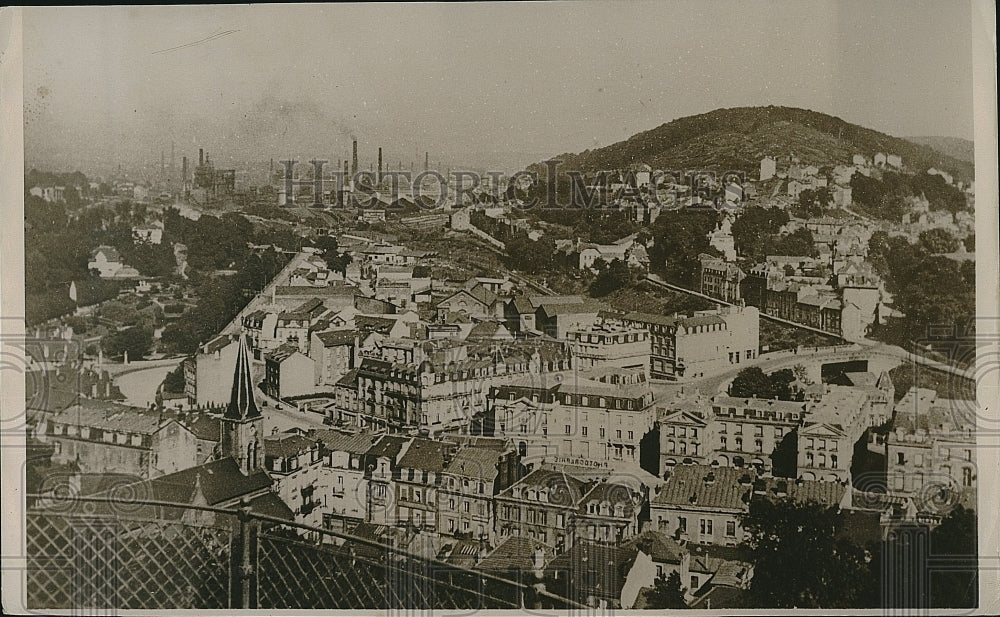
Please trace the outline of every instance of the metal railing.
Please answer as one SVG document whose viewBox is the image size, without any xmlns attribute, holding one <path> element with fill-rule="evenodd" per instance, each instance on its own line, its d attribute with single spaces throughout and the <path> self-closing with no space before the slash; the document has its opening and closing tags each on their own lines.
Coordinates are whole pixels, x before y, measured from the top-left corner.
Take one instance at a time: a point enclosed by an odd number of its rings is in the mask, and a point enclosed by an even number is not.
<svg viewBox="0 0 1000 617">
<path fill-rule="evenodd" d="M 31 495 L 25 517 L 26 576 L 26 606 L 32 609 L 65 609 L 103 611 L 126 609 L 383 609 L 458 610 L 535 608 L 574 611 L 584 606 L 531 585 L 414 554 L 374 540 L 255 513 L 245 500 L 237 510 L 148 500 L 126 501 L 92 497 L 57 500 L 50 496 Z"/>
</svg>

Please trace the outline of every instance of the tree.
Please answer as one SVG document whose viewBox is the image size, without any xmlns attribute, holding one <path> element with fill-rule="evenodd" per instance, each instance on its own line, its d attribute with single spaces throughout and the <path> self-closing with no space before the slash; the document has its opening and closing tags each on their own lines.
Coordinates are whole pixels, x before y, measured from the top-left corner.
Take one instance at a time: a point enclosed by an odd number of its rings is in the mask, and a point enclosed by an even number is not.
<svg viewBox="0 0 1000 617">
<path fill-rule="evenodd" d="M 327 265 L 330 270 L 346 275 L 346 268 L 352 262 L 352 257 L 346 252 L 339 252 L 339 247 L 336 238 L 332 236 L 321 236 L 312 243 L 314 247 L 322 249 L 321 257 Z"/>
<path fill-rule="evenodd" d="M 537 241 L 531 240 L 524 231 L 517 231 L 506 243 L 506 248 L 509 256 L 508 261 L 511 267 L 532 274 L 541 272 L 552 266 L 555 250 L 555 243 L 551 238 L 543 237 Z"/>
<path fill-rule="evenodd" d="M 880 599 L 879 572 L 872 569 L 873 553 L 878 551 L 877 546 L 863 547 L 840 536 L 843 520 L 835 508 L 811 502 L 800 503 L 787 498 L 775 501 L 762 498 L 753 500 L 742 521 L 745 536 L 744 543 L 751 552 L 755 568 L 748 595 L 752 606 L 764 608 L 858 608 L 877 607 Z"/>
<path fill-rule="evenodd" d="M 700 253 L 717 254 L 719 253 L 708 245 L 708 235 L 715 227 L 719 215 L 713 211 L 685 209 L 662 212 L 651 228 L 655 242 L 649 253 L 651 269 L 663 275 L 666 280 L 682 285 L 697 287 L 700 274 L 700 263 L 698 257 Z"/>
<path fill-rule="evenodd" d="M 815 246 L 813 236 L 811 231 L 804 226 L 791 233 L 777 237 L 777 242 L 773 242 L 772 247 L 768 254 L 773 255 L 778 255 L 805 256 L 814 257 L 818 255 L 818 251 Z"/>
<path fill-rule="evenodd" d="M 770 398 L 766 395 L 770 393 L 771 384 L 770 380 L 760 367 L 748 367 L 740 371 L 733 380 L 729 388 L 729 392 L 730 396 L 745 398 L 760 396 L 763 398 Z"/>
<path fill-rule="evenodd" d="M 114 358 L 122 357 L 126 351 L 130 361 L 142 359 L 148 352 L 152 342 L 152 331 L 140 326 L 135 326 L 104 336 L 101 341 L 102 349 L 107 356 Z"/>
<path fill-rule="evenodd" d="M 939 228 L 935 228 L 923 231 L 919 235 L 919 243 L 926 251 L 932 254 L 951 253 L 957 251 L 959 247 L 959 241 L 949 232 L 945 229 Z"/>
<path fill-rule="evenodd" d="M 590 294 L 594 297 L 603 297 L 619 289 L 630 287 L 635 283 L 636 277 L 634 273 L 627 263 L 617 258 L 610 263 L 599 269 L 599 273 L 593 282 L 590 287 Z"/>
<path fill-rule="evenodd" d="M 792 369 L 783 369 L 767 375 L 759 367 L 748 367 L 740 371 L 733 380 L 729 389 L 730 396 L 745 398 L 754 397 L 768 399 L 792 400 L 793 395 L 790 383 L 796 379 Z"/>
<path fill-rule="evenodd" d="M 645 594 L 646 609 L 683 609 L 688 607 L 684 599 L 685 590 L 682 586 L 679 572 L 675 570 L 666 576 L 661 574 L 655 579 L 653 588 Z"/>
<path fill-rule="evenodd" d="M 732 233 L 735 245 L 738 251 L 752 261 L 760 261 L 766 256 L 773 242 L 773 238 L 789 220 L 788 214 L 779 208 L 763 208 L 754 206 L 745 208 L 732 225 Z"/>
<path fill-rule="evenodd" d="M 977 606 L 978 594 L 978 573 L 976 562 L 978 547 L 977 517 L 975 512 L 958 504 L 943 520 L 940 525 L 931 530 L 930 545 L 932 554 L 968 559 L 967 569 L 951 569 L 941 572 L 936 572 L 930 577 L 931 593 L 931 606 L 937 608 L 969 608 Z"/>
</svg>

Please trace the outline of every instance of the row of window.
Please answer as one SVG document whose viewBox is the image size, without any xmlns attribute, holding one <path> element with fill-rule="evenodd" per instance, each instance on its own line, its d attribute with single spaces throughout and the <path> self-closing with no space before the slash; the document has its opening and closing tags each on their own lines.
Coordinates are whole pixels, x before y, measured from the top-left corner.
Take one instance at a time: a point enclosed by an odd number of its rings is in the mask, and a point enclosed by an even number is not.
<svg viewBox="0 0 1000 617">
<path fill-rule="evenodd" d="M 827 458 L 825 454 L 821 453 L 815 456 L 812 452 L 806 452 L 806 466 L 811 467 L 815 466 L 821 468 L 825 468 L 827 465 Z M 839 465 L 838 456 L 832 453 L 829 458 L 829 467 L 836 469 Z"/>
<path fill-rule="evenodd" d="M 744 451 L 743 442 L 742 437 L 736 437 L 734 441 L 734 451 Z M 754 448 L 753 452 L 763 452 L 763 443 L 761 439 L 756 439 L 754 442 Z M 722 450 L 729 450 L 727 437 L 723 436 L 720 439 L 720 445 Z"/>
<path fill-rule="evenodd" d="M 807 449 L 816 449 L 823 450 L 827 448 L 828 443 L 826 439 L 820 439 L 816 440 L 813 438 L 807 438 L 806 443 Z M 832 451 L 838 451 L 838 440 L 829 440 L 829 449 Z"/>
</svg>

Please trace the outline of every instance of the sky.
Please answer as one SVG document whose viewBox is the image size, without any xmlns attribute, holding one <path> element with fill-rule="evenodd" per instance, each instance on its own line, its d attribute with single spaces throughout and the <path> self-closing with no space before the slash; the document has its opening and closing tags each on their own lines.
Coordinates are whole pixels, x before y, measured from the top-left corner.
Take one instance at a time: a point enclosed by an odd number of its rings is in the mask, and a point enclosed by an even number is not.
<svg viewBox="0 0 1000 617">
<path fill-rule="evenodd" d="M 382 146 L 387 168 L 422 169 L 425 150 L 433 167 L 515 170 L 553 155 L 604 146 L 681 117 L 729 106 L 778 105 L 809 108 L 897 136 L 973 136 L 971 9 L 965 2 L 825 1 L 622 2 L 586 2 L 251 6 L 85 7 L 31 8 L 24 13 L 25 157 L 27 167 L 89 171 L 160 164 L 161 152 L 194 160 L 203 146 L 217 165 L 284 158 L 342 160 L 350 157 L 351 139 L 358 139 L 361 167 L 373 165 Z"/>
</svg>

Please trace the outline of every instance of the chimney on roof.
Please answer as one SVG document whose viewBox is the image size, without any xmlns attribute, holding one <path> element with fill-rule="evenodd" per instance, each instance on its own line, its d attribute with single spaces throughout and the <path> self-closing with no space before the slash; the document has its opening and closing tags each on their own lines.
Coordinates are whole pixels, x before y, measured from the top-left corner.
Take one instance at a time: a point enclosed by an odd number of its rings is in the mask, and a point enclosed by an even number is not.
<svg viewBox="0 0 1000 617">
<path fill-rule="evenodd" d="M 352 170 L 351 171 L 352 177 L 357 174 L 358 168 L 358 144 L 357 140 L 353 140 Z"/>
</svg>

